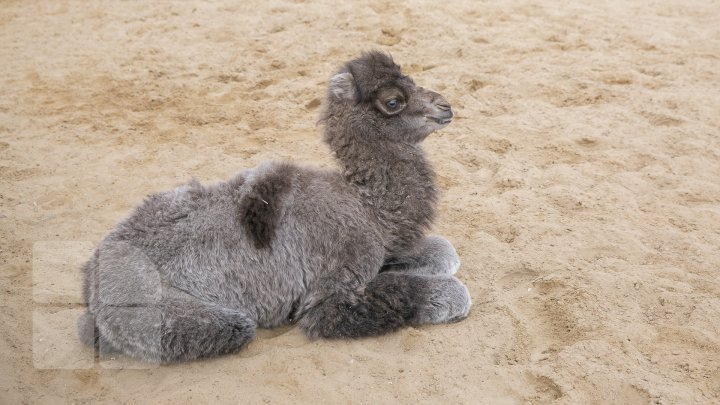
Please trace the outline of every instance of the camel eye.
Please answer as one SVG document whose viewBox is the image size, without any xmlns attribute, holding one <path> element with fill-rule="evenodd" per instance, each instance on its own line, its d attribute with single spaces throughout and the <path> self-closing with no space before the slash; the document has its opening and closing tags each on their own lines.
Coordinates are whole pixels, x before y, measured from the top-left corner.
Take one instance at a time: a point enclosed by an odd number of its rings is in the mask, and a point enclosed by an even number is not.
<svg viewBox="0 0 720 405">
<path fill-rule="evenodd" d="M 374 103 L 378 111 L 387 116 L 398 115 L 406 106 L 404 98 L 396 92 L 392 92 L 391 94 L 385 94 L 375 98 Z"/>
</svg>

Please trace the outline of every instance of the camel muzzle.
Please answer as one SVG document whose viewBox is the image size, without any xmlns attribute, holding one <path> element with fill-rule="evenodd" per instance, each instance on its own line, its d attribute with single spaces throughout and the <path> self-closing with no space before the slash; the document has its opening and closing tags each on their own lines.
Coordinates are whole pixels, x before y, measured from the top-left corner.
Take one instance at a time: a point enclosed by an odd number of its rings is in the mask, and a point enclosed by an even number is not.
<svg viewBox="0 0 720 405">
<path fill-rule="evenodd" d="M 425 117 L 432 120 L 441 125 L 446 125 L 450 123 L 454 115 L 450 103 L 440 94 L 429 90 L 421 89 L 424 93 L 423 96 L 426 106 L 424 112 Z"/>
</svg>

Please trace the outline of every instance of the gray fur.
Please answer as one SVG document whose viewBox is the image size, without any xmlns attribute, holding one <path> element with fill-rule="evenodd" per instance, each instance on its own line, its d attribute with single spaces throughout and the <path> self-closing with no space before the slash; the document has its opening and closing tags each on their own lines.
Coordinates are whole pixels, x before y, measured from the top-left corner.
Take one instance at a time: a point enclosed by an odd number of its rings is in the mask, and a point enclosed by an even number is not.
<svg viewBox="0 0 720 405">
<path fill-rule="evenodd" d="M 408 325 L 450 322 L 466 317 L 472 304 L 466 287 L 453 276 L 460 264 L 453 246 L 442 237 L 424 237 L 434 217 L 437 194 L 432 170 L 419 144 L 426 136 L 448 124 L 453 115 L 448 102 L 438 94 L 417 87 L 386 54 L 372 52 L 350 61 L 331 79 L 322 121 L 325 125 L 325 139 L 342 167 L 340 173 L 271 162 L 241 173 L 226 182 L 208 186 L 193 182 L 166 192 L 151 195 L 103 239 L 93 257 L 84 265 L 84 293 L 89 308 L 78 324 L 81 340 L 105 351 L 119 351 L 150 362 L 174 362 L 235 352 L 253 339 L 256 327 L 268 328 L 296 322 L 310 337 L 344 338 L 377 335 Z"/>
<path fill-rule="evenodd" d="M 401 271 L 432 275 L 454 275 L 460 267 L 460 260 L 455 249 L 448 240 L 440 236 L 433 235 L 422 239 L 409 250 L 400 254 L 387 258 L 380 272 L 389 271 Z"/>
</svg>

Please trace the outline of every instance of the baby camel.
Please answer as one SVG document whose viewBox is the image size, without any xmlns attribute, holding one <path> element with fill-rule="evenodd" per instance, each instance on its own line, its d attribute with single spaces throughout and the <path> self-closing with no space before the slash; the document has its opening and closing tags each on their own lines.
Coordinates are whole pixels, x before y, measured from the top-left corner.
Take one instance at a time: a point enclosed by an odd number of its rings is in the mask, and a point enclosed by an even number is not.
<svg viewBox="0 0 720 405">
<path fill-rule="evenodd" d="M 281 163 L 267 163 L 239 174 L 228 181 L 206 187 L 195 181 L 167 192 L 151 195 L 106 237 L 83 268 L 87 311 L 78 321 L 81 340 L 105 352 L 118 351 L 146 361 L 162 363 L 194 359 L 235 352 L 255 337 L 255 327 L 269 328 L 296 322 L 309 337 L 352 338 L 382 334 L 406 325 L 453 322 L 466 317 L 472 304 L 466 287 L 453 275 L 461 264 L 453 246 L 441 236 L 424 236 L 434 217 L 436 201 L 434 174 L 419 144 L 429 134 L 450 124 L 453 113 L 448 102 L 440 95 L 417 86 L 386 53 L 370 52 L 350 61 L 331 80 L 321 121 L 325 124 L 324 139 L 339 161 L 342 171 L 325 171 Z"/>
</svg>

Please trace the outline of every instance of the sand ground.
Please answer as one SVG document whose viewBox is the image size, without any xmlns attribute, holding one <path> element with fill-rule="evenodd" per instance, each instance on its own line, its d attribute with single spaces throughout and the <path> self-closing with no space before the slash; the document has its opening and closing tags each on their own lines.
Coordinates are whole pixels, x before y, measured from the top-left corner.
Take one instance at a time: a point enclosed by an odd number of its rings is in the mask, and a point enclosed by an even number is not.
<svg viewBox="0 0 720 405">
<path fill-rule="evenodd" d="M 717 1 L 608 2 L 516 1 L 303 2 L 282 0 L 163 2 L 0 1 L 0 279 L 1 286 L 0 403 L 124 402 L 359 403 L 718 403 L 720 399 L 720 5 Z M 285 159 L 327 167 L 335 165 L 321 141 L 316 122 L 326 80 L 341 62 L 371 47 L 390 51 L 419 84 L 443 93 L 458 111 L 455 123 L 426 141 L 426 149 L 438 172 L 442 195 L 436 230 L 453 241 L 464 263 L 458 275 L 467 284 L 476 303 L 468 319 L 454 325 L 408 328 L 383 337 L 352 341 L 309 341 L 294 328 L 266 331 L 242 353 L 214 360 L 147 369 L 116 359 L 96 359 L 77 343 L 68 325 L 79 310 L 77 266 L 106 232 L 149 192 L 168 189 L 193 177 L 214 182 L 267 159 Z"/>
</svg>

